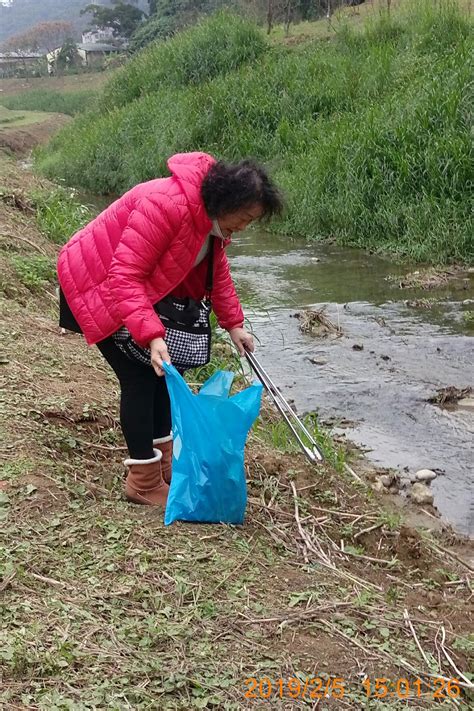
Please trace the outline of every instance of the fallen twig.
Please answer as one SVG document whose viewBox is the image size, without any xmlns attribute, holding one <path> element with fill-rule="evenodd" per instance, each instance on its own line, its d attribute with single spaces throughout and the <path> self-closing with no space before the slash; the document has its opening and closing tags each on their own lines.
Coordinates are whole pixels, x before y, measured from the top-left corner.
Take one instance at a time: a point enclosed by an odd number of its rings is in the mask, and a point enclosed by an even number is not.
<svg viewBox="0 0 474 711">
<path fill-rule="evenodd" d="M 85 440 L 80 439 L 75 436 L 74 439 L 81 444 L 90 447 L 102 450 L 109 451 L 127 451 L 127 446 L 109 446 L 96 444 Z"/>
<path fill-rule="evenodd" d="M 30 575 L 34 578 L 42 582 L 44 582 L 51 585 L 64 588 L 68 588 L 71 589 L 66 584 L 60 581 L 38 574 L 31 572 Z"/>
<path fill-rule="evenodd" d="M 359 514 L 342 511 L 335 509 L 329 509 L 321 507 L 315 506 L 311 504 L 310 509 L 327 513 L 343 518 L 352 518 L 358 520 L 362 518 L 366 518 L 369 520 L 376 520 L 376 515 L 372 516 L 369 514 Z"/>
<path fill-rule="evenodd" d="M 356 481 L 364 486 L 366 486 L 364 482 L 356 473 L 347 463 L 344 463 L 344 468 Z"/>
<path fill-rule="evenodd" d="M 245 618 L 245 622 L 242 624 L 261 624 L 265 623 L 287 621 L 308 620 L 311 616 L 336 609 L 342 607 L 352 606 L 354 602 L 336 602 L 326 606 L 308 608 L 300 613 L 291 613 L 268 618 L 258 618 L 250 619 L 241 613 L 237 613 L 241 616 Z"/>
<path fill-rule="evenodd" d="M 270 528 L 263 523 L 256 518 L 253 522 L 265 529 L 267 532 L 277 545 L 282 546 L 292 555 L 294 555 L 294 548 L 292 548 L 283 540 L 276 535 L 274 533 Z M 304 561 L 307 562 L 309 561 Z"/>
<path fill-rule="evenodd" d="M 474 567 L 458 556 L 452 551 L 443 547 L 437 543 L 430 543 L 435 549 L 440 551 L 448 555 L 456 560 L 465 567 L 472 572 L 474 572 Z"/>
<path fill-rule="evenodd" d="M 0 238 L 8 238 L 21 241 L 26 243 L 30 246 L 35 249 L 39 252 L 44 256 L 48 256 L 45 250 L 38 245 L 33 242 L 25 237 L 18 235 L 10 235 L 6 233 L 0 233 Z"/>
<path fill-rule="evenodd" d="M 333 565 L 330 559 L 318 543 L 319 551 L 314 545 L 308 534 L 303 529 L 299 515 L 299 511 L 297 493 L 295 484 L 291 481 L 291 487 L 293 492 L 294 502 L 294 507 L 295 511 L 294 515 L 300 535 L 306 546 L 316 554 L 325 565 L 332 568 Z"/>
<path fill-rule="evenodd" d="M 308 309 L 295 315 L 300 320 L 299 328 L 302 333 L 306 333 L 322 337 L 326 337 L 332 334 L 336 337 L 340 337 L 343 333 L 339 324 L 337 325 L 333 323 L 326 313 L 326 306 L 318 310 L 312 309 Z"/>
<path fill-rule="evenodd" d="M 405 607 L 403 615 L 406 623 L 409 627 L 416 644 L 424 660 L 428 667 L 430 666 L 429 661 L 419 641 L 412 623 L 409 616 L 408 610 Z"/>
<path fill-rule="evenodd" d="M 241 568 L 243 564 L 244 564 L 255 549 L 255 544 L 248 552 L 234 568 L 226 575 L 219 582 L 213 589 L 210 594 L 210 598 L 212 599 L 213 594 L 239 569 Z M 254 536 L 249 540 L 251 541 Z"/>
<path fill-rule="evenodd" d="M 394 565 L 397 559 L 395 558 L 391 560 L 381 559 L 376 557 L 368 556 L 361 554 L 354 553 L 346 549 L 342 551 L 345 555 L 349 555 L 353 557 L 377 563 L 389 565 Z"/>
<path fill-rule="evenodd" d="M 442 651 L 448 662 L 455 671 L 459 678 L 460 678 L 467 684 L 468 688 L 474 689 L 474 683 L 469 680 L 457 667 L 453 660 L 445 648 L 444 644 L 446 637 L 445 629 L 443 625 L 441 625 L 441 631 L 442 637 L 440 645 Z"/>
<path fill-rule="evenodd" d="M 361 579 L 343 570 L 339 570 L 331 560 L 326 555 L 322 549 L 318 550 L 314 545 L 308 534 L 304 531 L 299 518 L 299 514 L 296 488 L 294 482 L 291 482 L 291 487 L 293 491 L 295 510 L 295 517 L 300 535 L 307 548 L 317 555 L 320 563 L 322 565 L 341 577 L 351 580 L 351 582 L 358 584 L 367 589 L 374 589 L 381 592 L 382 588 L 375 584 Z"/>
<path fill-rule="evenodd" d="M 384 658 L 396 665 L 404 668 L 419 677 L 428 677 L 436 679 L 441 679 L 447 682 L 452 682 L 452 678 L 449 678 L 440 674 L 436 674 L 419 670 L 411 664 L 401 657 L 397 657 L 379 650 L 375 650 L 371 647 L 367 648 L 362 645 L 356 640 L 345 634 L 334 625 L 325 620 L 320 620 L 320 622 L 366 653 L 372 654 L 379 657 Z M 474 688 L 474 685 L 470 682 L 456 681 L 457 685 L 469 689 Z"/>
<path fill-rule="evenodd" d="M 0 585 L 0 592 L 3 592 L 8 586 L 15 577 L 16 575 L 16 571 L 12 571 L 14 572 L 4 579 Z"/>
<path fill-rule="evenodd" d="M 361 536 L 372 531 L 377 529 L 383 526 L 384 525 L 383 521 L 378 523 L 370 527 L 364 529 L 360 531 L 353 536 L 353 540 L 355 540 Z"/>
</svg>

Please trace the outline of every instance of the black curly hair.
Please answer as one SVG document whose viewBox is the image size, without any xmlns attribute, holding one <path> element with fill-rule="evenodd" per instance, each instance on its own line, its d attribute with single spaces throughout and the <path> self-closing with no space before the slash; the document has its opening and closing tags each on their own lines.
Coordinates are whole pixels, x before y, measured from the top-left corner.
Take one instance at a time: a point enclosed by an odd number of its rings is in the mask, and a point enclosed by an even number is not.
<svg viewBox="0 0 474 711">
<path fill-rule="evenodd" d="M 279 190 L 269 177 L 264 168 L 252 160 L 246 159 L 234 164 L 219 161 L 212 166 L 202 182 L 201 193 L 207 213 L 212 220 L 224 215 L 233 213 L 241 209 L 257 204 L 261 205 L 263 209 L 260 219 L 269 219 L 275 215 L 281 214 L 283 207 L 283 199 Z"/>
</svg>

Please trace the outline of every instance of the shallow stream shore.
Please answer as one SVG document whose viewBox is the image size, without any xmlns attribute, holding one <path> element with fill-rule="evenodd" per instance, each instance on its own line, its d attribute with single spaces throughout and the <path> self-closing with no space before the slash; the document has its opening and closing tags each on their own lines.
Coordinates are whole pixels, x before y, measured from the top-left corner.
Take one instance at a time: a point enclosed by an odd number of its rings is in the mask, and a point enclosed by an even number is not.
<svg viewBox="0 0 474 711">
<path fill-rule="evenodd" d="M 325 708 L 383 708 L 368 680 L 386 676 L 394 691 L 382 701 L 386 709 L 399 707 L 400 678 L 407 678 L 411 708 L 432 709 L 436 692 L 442 688 L 441 704 L 447 707 L 453 694 L 467 710 L 472 700 L 468 673 L 471 657 L 473 545 L 442 526 L 431 509 L 416 528 L 406 516 L 407 507 L 371 490 L 372 468 L 349 448 L 319 431 L 330 463 L 316 469 L 286 439 L 274 411 L 265 406 L 261 423 L 250 437 L 246 458 L 249 500 L 246 522 L 242 527 L 178 524 L 165 529 L 160 512 L 128 505 L 121 496 L 124 449 L 117 418 L 117 384 L 97 355 L 78 335 L 59 333 L 54 274 L 39 269 L 54 261 L 58 247 L 38 231 L 31 193 L 49 188 L 4 155 L 0 159 L 1 196 L 0 259 L 2 327 L 1 376 L 5 399 L 2 405 L 2 460 L 0 502 L 5 548 L 1 587 L 5 604 L 0 649 L 3 679 L 0 701 L 4 708 L 45 709 L 57 707 L 137 709 L 250 708 L 249 693 L 260 700 L 260 679 L 270 679 L 272 709 L 305 708 L 318 701 L 318 678 L 327 697 Z M 229 357 L 220 342 L 212 360 L 215 367 L 229 366 Z"/>
</svg>

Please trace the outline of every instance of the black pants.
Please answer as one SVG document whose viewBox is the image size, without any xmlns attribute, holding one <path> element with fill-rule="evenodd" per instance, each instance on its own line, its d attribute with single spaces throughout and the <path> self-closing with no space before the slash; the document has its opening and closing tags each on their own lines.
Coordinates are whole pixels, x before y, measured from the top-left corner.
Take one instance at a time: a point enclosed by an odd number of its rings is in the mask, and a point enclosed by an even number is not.
<svg viewBox="0 0 474 711">
<path fill-rule="evenodd" d="M 120 424 L 132 459 L 147 459 L 153 456 L 152 439 L 169 436 L 171 428 L 171 414 L 170 401 L 165 378 L 157 376 L 153 368 L 137 363 L 126 357 L 110 337 L 97 343 L 98 348 L 105 359 L 114 371 L 119 381 L 121 389 L 120 410 Z"/>
<path fill-rule="evenodd" d="M 120 416 L 121 427 L 132 459 L 147 459 L 153 456 L 152 439 L 169 436 L 171 428 L 171 414 L 170 401 L 165 379 L 156 375 L 153 368 L 130 360 L 115 344 L 110 336 L 96 344 L 100 352 L 116 374 L 121 387 Z M 60 326 L 77 333 L 82 333 L 61 288 L 60 293 Z"/>
</svg>

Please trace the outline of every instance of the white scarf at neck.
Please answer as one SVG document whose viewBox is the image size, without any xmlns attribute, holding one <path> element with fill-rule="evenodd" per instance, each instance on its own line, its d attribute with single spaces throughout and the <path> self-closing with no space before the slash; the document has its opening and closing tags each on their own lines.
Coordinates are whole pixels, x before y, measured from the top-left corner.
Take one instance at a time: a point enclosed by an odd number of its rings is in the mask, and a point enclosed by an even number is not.
<svg viewBox="0 0 474 711">
<path fill-rule="evenodd" d="M 217 220 L 213 220 L 211 230 L 209 234 L 206 238 L 196 258 L 195 262 L 193 266 L 197 266 L 206 256 L 209 250 L 210 236 L 212 235 L 224 240 L 225 238 Z"/>
</svg>

